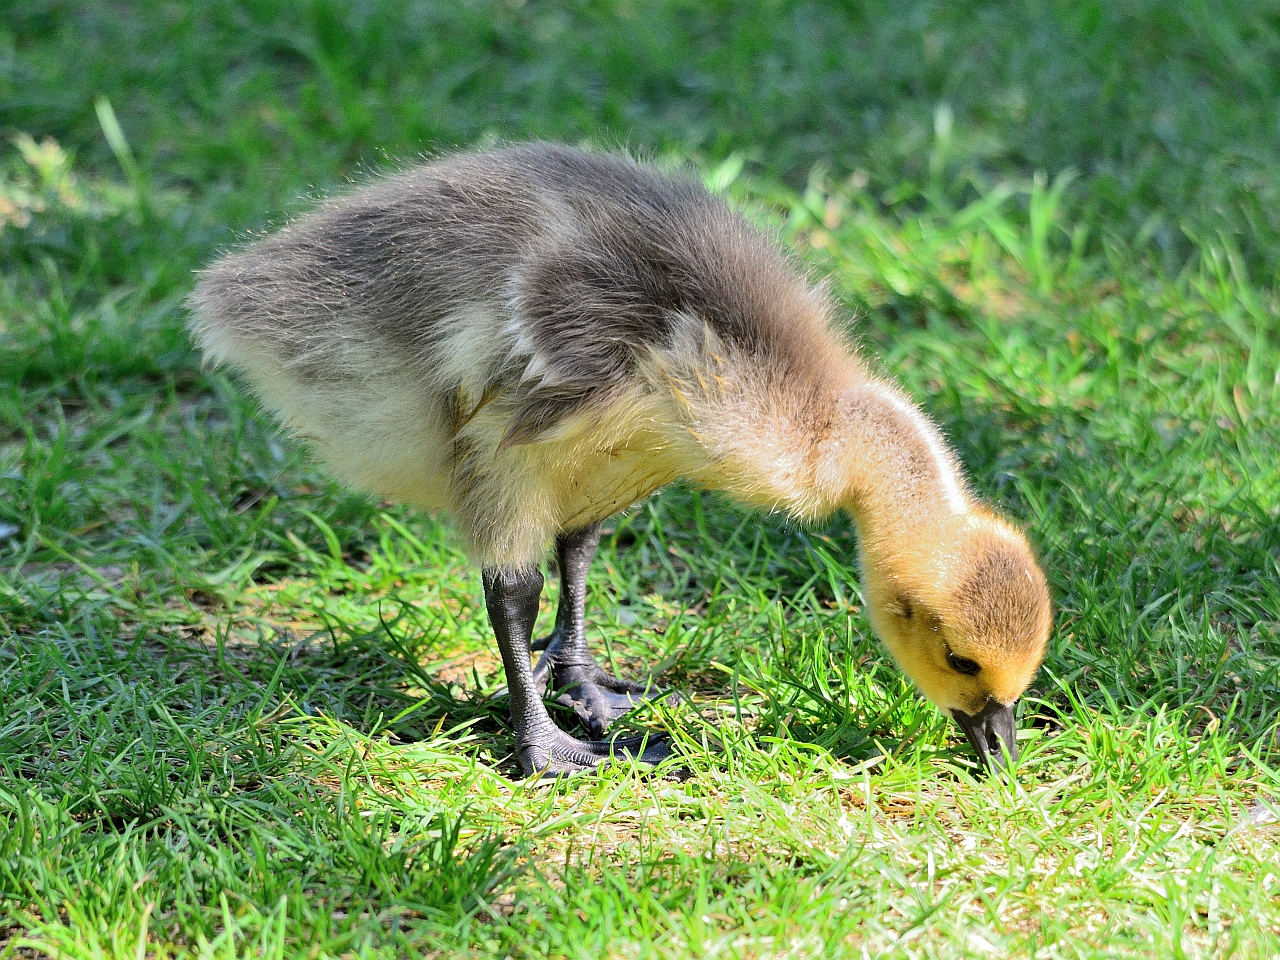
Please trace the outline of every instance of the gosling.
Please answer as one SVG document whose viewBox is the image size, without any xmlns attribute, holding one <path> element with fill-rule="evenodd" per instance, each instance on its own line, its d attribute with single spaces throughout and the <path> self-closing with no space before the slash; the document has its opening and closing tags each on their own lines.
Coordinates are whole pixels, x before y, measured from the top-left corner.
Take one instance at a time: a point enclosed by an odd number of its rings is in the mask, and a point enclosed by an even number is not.
<svg viewBox="0 0 1280 960">
<path fill-rule="evenodd" d="M 486 604 L 508 682 L 517 761 L 527 775 L 592 769 L 620 754 L 652 765 L 672 753 L 661 736 L 603 739 L 608 723 L 662 691 L 610 675 L 591 657 L 584 628 L 585 583 L 604 520 L 677 479 L 807 522 L 844 508 L 858 526 L 862 589 L 873 629 L 924 695 L 960 724 L 983 762 L 997 767 L 1018 757 L 1012 707 L 1039 669 L 1052 625 L 1047 581 L 1022 534 L 975 499 L 939 430 L 897 387 L 873 376 L 832 324 L 832 305 L 770 241 L 698 184 L 618 156 L 547 144 L 526 144 L 440 158 L 323 204 L 291 225 L 204 270 L 190 299 L 193 334 L 209 361 L 235 369 L 292 434 L 306 439 L 335 475 L 353 487 L 452 516 L 482 574 Z M 561 586 L 554 631 L 542 641 L 531 638 L 544 580 L 539 563 L 554 540 Z M 550 692 L 575 709 L 594 739 L 577 739 L 554 725 L 543 699 Z"/>
</svg>

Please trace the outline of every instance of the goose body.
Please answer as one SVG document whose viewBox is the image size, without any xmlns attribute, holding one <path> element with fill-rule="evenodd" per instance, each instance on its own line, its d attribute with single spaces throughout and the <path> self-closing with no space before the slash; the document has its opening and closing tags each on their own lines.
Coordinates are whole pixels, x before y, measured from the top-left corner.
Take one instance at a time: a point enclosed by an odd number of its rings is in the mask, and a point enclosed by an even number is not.
<svg viewBox="0 0 1280 960">
<path fill-rule="evenodd" d="M 807 521 L 846 508 L 858 523 L 864 590 L 874 628 L 923 693 L 959 720 L 984 758 L 1000 759 L 1000 743 L 1015 756 L 1011 706 L 1039 669 L 1051 623 L 1046 581 L 1021 534 L 974 500 L 941 434 L 899 389 L 874 377 L 832 326 L 830 304 L 769 241 L 698 184 L 656 172 L 625 157 L 537 143 L 439 159 L 325 204 L 295 223 L 212 265 L 192 292 L 193 332 L 208 358 L 237 370 L 289 431 L 306 439 L 339 479 L 375 494 L 451 515 L 484 575 L 487 602 L 507 672 L 520 761 L 526 772 L 591 767 L 621 748 L 656 760 L 661 745 L 576 740 L 551 725 L 540 695 L 553 684 L 596 733 L 648 691 L 603 673 L 588 654 L 582 624 L 583 585 L 601 521 L 677 478 Z M 529 636 L 542 584 L 539 561 L 554 541 L 563 584 L 557 627 L 536 670 L 529 667 Z"/>
</svg>

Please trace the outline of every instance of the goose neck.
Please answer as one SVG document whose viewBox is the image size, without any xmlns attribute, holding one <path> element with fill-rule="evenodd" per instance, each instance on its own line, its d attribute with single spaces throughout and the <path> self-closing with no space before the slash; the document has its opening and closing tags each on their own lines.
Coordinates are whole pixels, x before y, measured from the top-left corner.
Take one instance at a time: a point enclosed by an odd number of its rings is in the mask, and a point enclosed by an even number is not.
<svg viewBox="0 0 1280 960">
<path fill-rule="evenodd" d="M 842 477 L 844 507 L 852 513 L 864 537 L 916 539 L 942 527 L 969 511 L 970 501 L 959 465 L 938 429 L 906 396 L 890 385 L 869 379 L 844 393 L 837 402 L 837 429 L 833 432 L 837 445 L 838 472 Z"/>
</svg>

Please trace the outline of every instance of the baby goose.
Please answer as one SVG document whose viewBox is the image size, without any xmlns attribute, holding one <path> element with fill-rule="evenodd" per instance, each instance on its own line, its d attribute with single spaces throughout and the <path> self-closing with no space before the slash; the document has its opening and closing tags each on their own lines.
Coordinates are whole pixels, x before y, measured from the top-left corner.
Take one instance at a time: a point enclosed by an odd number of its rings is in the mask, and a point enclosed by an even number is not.
<svg viewBox="0 0 1280 960">
<path fill-rule="evenodd" d="M 807 521 L 843 507 L 858 526 L 863 587 L 873 628 L 925 695 L 959 722 L 985 763 L 1017 757 L 1012 706 L 1040 667 L 1052 621 L 1046 581 L 1022 534 L 975 501 L 938 429 L 897 388 L 872 376 L 831 324 L 831 307 L 772 244 L 701 186 L 620 157 L 542 143 L 437 159 L 338 199 L 205 270 L 191 298 L 194 335 L 211 361 L 233 366 L 293 433 L 309 440 L 338 478 L 379 495 L 451 514 L 481 570 L 486 603 L 506 671 L 519 762 L 526 773 L 592 769 L 620 750 L 652 764 L 670 751 L 659 738 L 579 741 L 553 725 L 542 698 L 548 686 L 575 708 L 595 737 L 650 691 L 604 672 L 588 651 L 584 628 L 585 579 L 605 519 L 677 478 Z M 562 586 L 554 634 L 542 642 L 531 638 L 543 581 L 538 564 L 554 539 Z M 530 649 L 546 648 L 534 669 Z"/>
</svg>

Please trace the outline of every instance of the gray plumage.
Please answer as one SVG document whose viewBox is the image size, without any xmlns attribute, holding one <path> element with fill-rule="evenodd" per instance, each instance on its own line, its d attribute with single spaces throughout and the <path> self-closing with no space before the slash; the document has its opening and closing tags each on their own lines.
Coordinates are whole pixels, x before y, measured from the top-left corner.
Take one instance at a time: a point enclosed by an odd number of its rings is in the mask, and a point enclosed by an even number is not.
<svg viewBox="0 0 1280 960">
<path fill-rule="evenodd" d="M 276 346 L 296 376 L 317 379 L 347 379 L 344 347 L 351 342 L 378 343 L 401 363 L 413 363 L 446 404 L 450 385 L 438 383 L 447 316 L 483 304 L 517 322 L 519 345 L 482 374 L 486 389 L 499 392 L 512 406 L 507 443 L 532 442 L 581 409 L 614 401 L 632 384 L 636 366 L 651 346 L 667 346 L 680 316 L 701 318 L 727 344 L 806 366 L 808 356 L 796 356 L 794 307 L 803 302 L 808 313 L 817 296 L 773 244 L 692 179 L 665 175 L 623 156 L 594 154 L 546 143 L 451 157 L 422 166 L 335 201 L 207 271 L 191 299 L 203 326 L 223 324 L 242 338 Z"/>
</svg>

